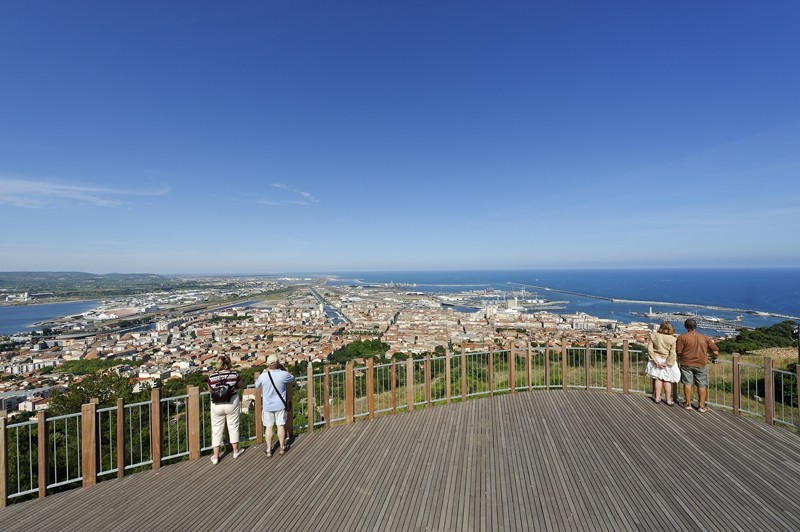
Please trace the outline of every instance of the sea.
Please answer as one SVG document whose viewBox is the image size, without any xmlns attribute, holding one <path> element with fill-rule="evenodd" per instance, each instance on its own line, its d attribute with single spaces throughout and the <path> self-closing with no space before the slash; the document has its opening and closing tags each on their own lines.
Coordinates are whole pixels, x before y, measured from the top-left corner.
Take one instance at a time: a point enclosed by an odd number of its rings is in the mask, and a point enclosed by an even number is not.
<svg viewBox="0 0 800 532">
<path fill-rule="evenodd" d="M 502 292 L 507 297 L 532 298 L 564 302 L 556 313 L 570 313 L 581 312 L 601 318 L 618 320 L 623 323 L 635 321 L 652 321 L 642 315 L 647 312 L 694 313 L 730 320 L 740 319 L 739 324 L 749 327 L 761 327 L 789 319 L 800 321 L 800 268 L 741 268 L 737 269 L 569 269 L 547 270 L 472 270 L 332 272 L 327 284 L 357 286 L 380 284 L 395 284 L 409 291 L 433 294 L 450 294 L 469 291 L 485 291 L 487 295 Z M 0 307 L 0 335 L 33 330 L 37 322 L 80 313 L 97 307 L 97 300 L 65 303 Z M 321 273 L 297 273 L 319 277 Z"/>
<path fill-rule="evenodd" d="M 76 315 L 86 312 L 99 306 L 101 301 L 77 301 L 58 303 L 0 306 L 0 334 L 6 335 L 29 332 L 42 328 L 36 323 L 57 319 L 63 317 Z"/>
<path fill-rule="evenodd" d="M 506 292 L 508 297 L 533 298 L 567 302 L 554 312 L 562 314 L 580 312 L 606 319 L 614 319 L 624 323 L 636 321 L 652 321 L 642 315 L 649 312 L 674 313 L 693 313 L 729 320 L 739 319 L 739 324 L 748 327 L 762 327 L 790 319 L 800 322 L 800 268 L 744 268 L 738 269 L 587 269 L 519 270 L 429 271 L 342 272 L 330 284 L 362 285 L 391 283 L 401 285 L 412 291 L 439 294 L 484 290 Z"/>
</svg>

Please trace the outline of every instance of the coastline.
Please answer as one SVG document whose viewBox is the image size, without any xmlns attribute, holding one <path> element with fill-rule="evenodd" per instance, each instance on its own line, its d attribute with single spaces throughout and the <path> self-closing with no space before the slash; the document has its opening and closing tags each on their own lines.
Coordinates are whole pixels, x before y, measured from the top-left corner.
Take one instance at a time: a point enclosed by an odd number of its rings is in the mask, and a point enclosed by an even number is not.
<svg viewBox="0 0 800 532">
<path fill-rule="evenodd" d="M 533 299 L 570 299 L 557 307 L 542 308 L 562 315 L 582 313 L 599 318 L 629 323 L 639 320 L 649 322 L 652 315 L 699 311 L 710 314 L 712 320 L 735 322 L 748 329 L 772 324 L 782 320 L 800 321 L 800 268 L 776 269 L 699 270 L 693 269 L 652 270 L 514 270 L 346 272 L 305 279 L 304 285 L 354 287 L 370 285 L 384 289 L 415 293 L 441 302 L 450 300 L 442 295 L 460 293 L 469 288 L 469 297 L 480 307 L 489 304 L 507 306 L 506 298 Z M 29 331 L 55 321 L 101 308 L 102 298 L 57 297 L 44 300 L 0 301 L 0 334 L 6 335 Z M 92 308 L 67 309 L 59 314 L 36 316 L 36 309 L 45 309 L 49 306 L 78 305 L 91 302 Z M 27 319 L 15 316 L 14 309 L 31 317 Z M 567 294 L 568 298 L 547 296 L 553 293 Z M 135 299 L 145 293 L 128 296 Z"/>
<path fill-rule="evenodd" d="M 47 328 L 48 324 L 62 321 L 71 317 L 101 308 L 101 299 L 72 299 L 67 301 L 53 302 L 36 302 L 31 304 L 15 305 L 6 305 L 0 306 L 0 336 L 11 336 L 21 334 L 29 334 L 38 328 Z"/>
<path fill-rule="evenodd" d="M 51 299 L 43 300 L 21 301 L 0 301 L 0 307 L 29 306 L 69 303 L 76 303 L 94 301 L 101 301 L 98 299 L 72 298 L 53 298 Z"/>
</svg>

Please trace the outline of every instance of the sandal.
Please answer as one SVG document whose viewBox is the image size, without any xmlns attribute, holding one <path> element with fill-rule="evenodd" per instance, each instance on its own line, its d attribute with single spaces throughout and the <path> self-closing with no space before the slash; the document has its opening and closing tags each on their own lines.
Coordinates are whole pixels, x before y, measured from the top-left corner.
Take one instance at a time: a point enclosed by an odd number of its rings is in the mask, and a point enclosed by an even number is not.
<svg viewBox="0 0 800 532">
<path fill-rule="evenodd" d="M 693 408 L 691 404 L 692 403 L 684 403 L 680 405 L 687 410 L 692 410 Z"/>
<path fill-rule="evenodd" d="M 698 410 L 699 412 L 704 413 L 708 412 L 710 409 L 706 406 L 702 406 L 704 407 L 699 407 Z"/>
<path fill-rule="evenodd" d="M 672 401 L 666 401 L 666 405 L 669 406 L 674 406 L 675 403 Z"/>
<path fill-rule="evenodd" d="M 264 453 L 268 458 L 273 456 L 272 455 L 271 449 L 266 449 L 265 451 L 264 449 Z"/>
</svg>

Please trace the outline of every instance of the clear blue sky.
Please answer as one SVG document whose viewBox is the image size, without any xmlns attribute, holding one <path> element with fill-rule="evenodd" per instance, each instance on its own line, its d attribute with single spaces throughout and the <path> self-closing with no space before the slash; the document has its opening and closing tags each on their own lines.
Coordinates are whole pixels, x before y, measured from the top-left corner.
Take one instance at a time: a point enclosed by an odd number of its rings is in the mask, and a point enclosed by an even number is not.
<svg viewBox="0 0 800 532">
<path fill-rule="evenodd" d="M 0 270 L 175 273 L 267 273 L 306 271 L 519 268 L 800 266 L 800 1 L 528 1 L 265 1 L 261 2 L 39 1 L 2 1 L 0 17 Z"/>
</svg>

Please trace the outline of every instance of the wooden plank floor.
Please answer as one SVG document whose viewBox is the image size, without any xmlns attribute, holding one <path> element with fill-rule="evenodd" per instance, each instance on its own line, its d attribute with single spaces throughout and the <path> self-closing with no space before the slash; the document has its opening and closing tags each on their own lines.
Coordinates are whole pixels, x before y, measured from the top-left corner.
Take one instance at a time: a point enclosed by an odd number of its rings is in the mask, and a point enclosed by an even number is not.
<svg viewBox="0 0 800 532">
<path fill-rule="evenodd" d="M 520 393 L 415 411 L 323 430 L 299 437 L 288 454 L 266 458 L 262 446 L 249 447 L 239 459 L 224 458 L 214 467 L 207 457 L 15 505 L 0 510 L 0 529 L 7 531 L 105 530 L 112 531 L 256 531 L 272 529 L 313 531 L 454 530 L 721 530 L 800 530 L 800 435 L 717 410 L 704 414 L 656 404 L 642 396 L 559 390 Z"/>
</svg>

